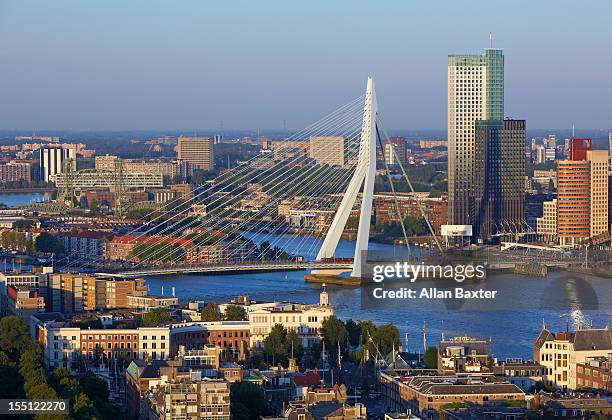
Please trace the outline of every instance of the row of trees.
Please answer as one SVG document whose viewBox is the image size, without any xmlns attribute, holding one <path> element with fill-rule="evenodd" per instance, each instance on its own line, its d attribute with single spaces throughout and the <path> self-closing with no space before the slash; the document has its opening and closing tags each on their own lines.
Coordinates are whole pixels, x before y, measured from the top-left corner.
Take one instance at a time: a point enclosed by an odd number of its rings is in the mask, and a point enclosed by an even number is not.
<svg viewBox="0 0 612 420">
<path fill-rule="evenodd" d="M 159 262 L 170 262 L 176 260 L 177 256 L 177 252 L 175 247 L 166 243 L 139 243 L 134 246 L 130 252 L 130 258 L 138 258 L 139 260 L 143 260 Z"/>
<path fill-rule="evenodd" d="M 367 354 L 370 358 L 385 357 L 395 349 L 397 351 L 401 345 L 399 332 L 395 326 L 391 324 L 376 325 L 371 321 L 354 321 L 350 319 L 345 322 L 334 316 L 332 316 L 323 321 L 320 332 L 323 338 L 323 343 L 314 343 L 307 352 L 303 349 L 301 341 L 297 333 L 293 330 L 287 330 L 282 324 L 276 324 L 265 339 L 263 345 L 264 355 L 268 362 L 279 363 L 284 363 L 291 354 L 292 349 L 295 357 L 304 357 L 305 363 L 311 367 L 316 366 L 321 358 L 324 344 L 325 351 L 333 362 L 338 360 L 338 350 L 341 356 L 353 360 L 365 361 Z"/>
<path fill-rule="evenodd" d="M 108 401 L 108 388 L 106 382 L 96 377 L 93 373 L 89 372 L 81 378 L 74 377 L 64 368 L 57 369 L 51 376 L 47 376 L 43 364 L 42 347 L 35 341 L 30 339 L 28 326 L 19 317 L 9 316 L 0 319 L 0 394 L 4 398 L 25 398 L 35 400 L 60 398 L 69 400 L 70 418 L 77 419 L 109 419 L 121 417 L 121 411 L 114 405 Z M 63 419 L 65 415 L 55 414 L 37 414 L 34 419 Z"/>
<path fill-rule="evenodd" d="M 213 302 L 209 301 L 203 309 L 201 313 L 201 320 L 209 322 L 222 320 L 227 321 L 244 321 L 248 320 L 247 314 L 244 308 L 240 306 L 234 305 L 228 305 L 222 315 L 219 310 L 217 305 Z"/>
<path fill-rule="evenodd" d="M 408 236 L 416 236 L 425 234 L 429 232 L 426 221 L 423 217 L 418 218 L 410 215 L 407 215 L 403 220 L 404 227 Z M 403 234 L 402 227 L 399 222 L 395 221 L 390 221 L 392 222 L 377 223 L 375 227 L 376 231 L 384 233 L 387 236 L 402 236 Z"/>
<path fill-rule="evenodd" d="M 35 252 L 54 253 L 58 255 L 64 254 L 65 251 L 63 246 L 55 236 L 45 232 L 39 234 L 34 242 L 28 239 L 25 232 L 21 232 L 14 230 L 4 230 L 0 236 L 0 246 L 7 249 L 29 252 Z"/>
</svg>

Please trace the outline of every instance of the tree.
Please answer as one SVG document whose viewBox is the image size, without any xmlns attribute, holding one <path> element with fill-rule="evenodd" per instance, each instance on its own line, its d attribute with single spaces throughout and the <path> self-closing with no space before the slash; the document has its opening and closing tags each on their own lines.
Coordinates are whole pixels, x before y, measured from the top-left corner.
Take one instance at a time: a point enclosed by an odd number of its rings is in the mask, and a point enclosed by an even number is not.
<svg viewBox="0 0 612 420">
<path fill-rule="evenodd" d="M 35 249 L 40 252 L 47 253 L 52 253 L 60 255 L 64 253 L 65 251 L 63 246 L 56 237 L 46 232 L 42 232 L 36 237 L 35 244 Z"/>
<path fill-rule="evenodd" d="M 73 414 L 75 419 L 81 419 L 86 420 L 98 418 L 98 414 L 95 408 L 93 403 L 90 399 L 85 393 L 81 392 L 76 397 L 73 404 L 72 409 Z"/>
<path fill-rule="evenodd" d="M 225 310 L 223 315 L 223 319 L 227 321 L 247 321 L 247 314 L 244 308 L 240 306 L 234 305 L 228 305 Z"/>
<path fill-rule="evenodd" d="M 286 333 L 285 339 L 285 346 L 288 356 L 292 356 L 292 352 L 295 359 L 301 356 L 303 351 L 302 342 L 297 332 L 293 328 Z"/>
<path fill-rule="evenodd" d="M 286 340 L 287 336 L 287 332 L 282 324 L 275 324 L 269 333 L 264 340 L 263 344 L 264 346 L 264 352 L 268 357 L 272 357 L 273 363 L 274 363 L 280 358 L 285 358 L 287 355 Z"/>
<path fill-rule="evenodd" d="M 15 362 L 9 358 L 5 352 L 0 350 L 0 394 L 4 398 L 17 398 L 22 396 L 21 390 L 23 385 Z"/>
<path fill-rule="evenodd" d="M 426 351 L 424 355 L 423 360 L 427 369 L 437 369 L 438 365 L 437 353 L 437 349 L 434 347 L 429 347 Z"/>
<path fill-rule="evenodd" d="M 396 350 L 400 349 L 401 344 L 399 331 L 397 329 L 393 324 L 385 324 L 383 325 L 377 326 L 373 336 L 373 340 L 376 344 L 382 356 L 385 357 L 395 349 Z"/>
<path fill-rule="evenodd" d="M 358 346 L 360 342 L 361 330 L 360 325 L 351 319 L 348 319 L 345 324 L 348 334 L 348 338 L 350 345 L 354 347 Z"/>
<path fill-rule="evenodd" d="M 146 327 L 154 326 L 163 325 L 169 324 L 172 320 L 171 315 L 163 308 L 154 308 L 148 312 L 143 315 L 143 325 Z"/>
<path fill-rule="evenodd" d="M 144 261 L 142 260 L 157 262 L 169 262 L 177 259 L 177 252 L 174 246 L 167 243 L 139 243 L 134 246 L 130 252 L 129 257 L 135 260 Z"/>
<path fill-rule="evenodd" d="M 29 331 L 27 324 L 17 316 L 7 316 L 0 319 L 0 350 L 4 351 L 12 360 L 17 360 L 22 351 L 27 348 L 30 340 L 28 335 Z"/>
<path fill-rule="evenodd" d="M 322 321 L 321 332 L 327 348 L 331 353 L 333 360 L 337 360 L 338 346 L 342 347 L 347 345 L 348 339 L 348 332 L 342 321 L 335 316 L 331 316 Z"/>
<path fill-rule="evenodd" d="M 201 320 L 210 322 L 213 321 L 220 321 L 220 317 L 219 312 L 217 306 L 214 302 L 211 301 L 207 303 L 207 304 L 202 311 L 201 316 Z"/>
<path fill-rule="evenodd" d="M 231 383 L 230 390 L 230 403 L 232 418 L 234 420 L 258 420 L 263 416 L 271 415 L 271 410 L 267 405 L 263 389 L 257 385 L 249 382 L 238 381 Z"/>
</svg>

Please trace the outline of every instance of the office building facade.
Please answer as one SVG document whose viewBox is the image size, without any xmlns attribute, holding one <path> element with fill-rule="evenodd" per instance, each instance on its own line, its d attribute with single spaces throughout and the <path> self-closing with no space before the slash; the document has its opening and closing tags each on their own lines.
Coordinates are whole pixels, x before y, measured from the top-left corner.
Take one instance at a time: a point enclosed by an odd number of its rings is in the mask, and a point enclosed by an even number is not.
<svg viewBox="0 0 612 420">
<path fill-rule="evenodd" d="M 475 125 L 473 199 L 469 200 L 469 208 L 473 215 L 474 234 L 482 241 L 490 241 L 494 235 L 512 232 L 522 232 L 525 217 L 524 210 L 524 195 L 525 161 L 524 147 L 526 141 L 525 120 L 501 120 L 476 121 Z"/>
<path fill-rule="evenodd" d="M 213 139 L 206 137 L 194 137 L 180 136 L 178 140 L 177 151 L 178 155 L 178 159 L 186 162 L 194 169 L 209 171 L 214 170 L 214 154 Z"/>
</svg>

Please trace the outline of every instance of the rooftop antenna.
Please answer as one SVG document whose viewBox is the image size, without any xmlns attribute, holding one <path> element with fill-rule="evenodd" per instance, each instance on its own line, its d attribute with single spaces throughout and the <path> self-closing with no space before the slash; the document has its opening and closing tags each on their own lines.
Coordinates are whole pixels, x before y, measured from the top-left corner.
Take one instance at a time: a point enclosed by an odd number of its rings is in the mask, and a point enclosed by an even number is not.
<svg viewBox="0 0 612 420">
<path fill-rule="evenodd" d="M 408 323 L 406 320 L 405 325 L 405 351 L 408 352 Z"/>
<path fill-rule="evenodd" d="M 441 339 L 443 341 L 445 341 L 444 323 L 444 320 L 440 321 L 442 322 Z"/>
<path fill-rule="evenodd" d="M 489 32 L 489 48 L 492 49 L 493 47 L 493 41 L 492 32 Z"/>
<path fill-rule="evenodd" d="M 572 124 L 572 138 L 575 138 L 575 126 L 576 125 Z"/>
</svg>

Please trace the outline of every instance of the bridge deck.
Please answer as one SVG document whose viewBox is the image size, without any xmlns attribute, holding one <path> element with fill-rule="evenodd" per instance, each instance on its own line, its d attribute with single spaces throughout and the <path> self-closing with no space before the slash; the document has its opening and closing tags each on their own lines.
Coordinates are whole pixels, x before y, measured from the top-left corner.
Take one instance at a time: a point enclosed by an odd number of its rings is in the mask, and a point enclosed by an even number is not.
<svg viewBox="0 0 612 420">
<path fill-rule="evenodd" d="M 194 274 L 198 273 L 205 274 L 216 274 L 232 272 L 280 271 L 300 270 L 309 269 L 352 269 L 352 263 L 334 263 L 332 262 L 324 263 L 314 261 L 314 262 L 285 263 L 277 264 L 259 264 L 212 266 L 171 267 L 146 270 L 118 272 L 119 273 L 94 273 L 103 276 L 123 278 L 181 274 Z"/>
</svg>

